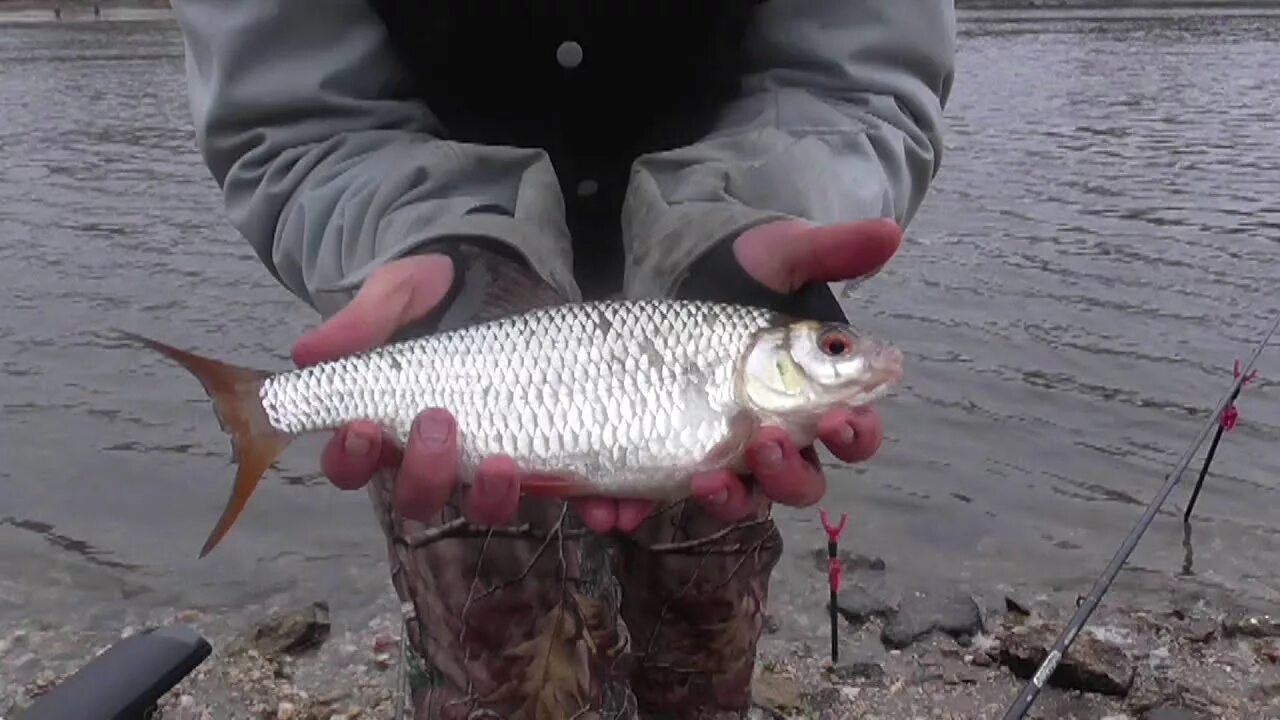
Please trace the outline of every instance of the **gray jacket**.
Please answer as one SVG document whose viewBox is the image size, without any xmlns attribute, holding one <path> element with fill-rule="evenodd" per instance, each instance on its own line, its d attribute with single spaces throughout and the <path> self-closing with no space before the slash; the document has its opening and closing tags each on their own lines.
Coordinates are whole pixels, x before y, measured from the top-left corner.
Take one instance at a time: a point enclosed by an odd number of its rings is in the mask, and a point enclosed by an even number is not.
<svg viewBox="0 0 1280 720">
<path fill-rule="evenodd" d="M 225 198 L 231 221 L 282 285 L 327 316 L 347 301 L 350 293 L 326 293 L 323 289 L 353 285 L 379 264 L 445 235 L 483 233 L 514 246 L 562 296 L 578 299 L 559 185 L 547 155 L 539 150 L 466 144 L 446 139 L 431 111 L 413 98 L 407 74 L 394 57 L 379 18 L 360 0 L 177 0 L 173 3 L 186 41 L 190 102 L 200 149 Z M 919 207 L 942 159 L 943 110 L 954 71 L 955 20 L 952 0 L 771 0 L 759 6 L 748 41 L 752 66 L 742 97 L 724 109 L 716 130 L 698 144 L 640 158 L 634 164 L 622 217 L 626 295 L 668 294 L 692 261 L 715 242 L 763 219 L 797 217 L 823 223 L 891 216 L 905 227 Z M 462 214 L 487 201 L 514 208 L 515 217 Z"/>
</svg>

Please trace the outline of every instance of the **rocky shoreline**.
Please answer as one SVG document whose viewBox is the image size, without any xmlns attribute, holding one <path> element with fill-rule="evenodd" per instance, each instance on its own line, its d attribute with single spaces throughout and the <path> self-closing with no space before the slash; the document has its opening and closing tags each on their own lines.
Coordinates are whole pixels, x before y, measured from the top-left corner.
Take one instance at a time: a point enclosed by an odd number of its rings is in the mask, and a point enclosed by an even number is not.
<svg viewBox="0 0 1280 720">
<path fill-rule="evenodd" d="M 760 645 L 753 719 L 962 719 L 999 717 L 1043 658 L 1074 607 L 1005 595 L 999 602 L 984 602 L 959 587 L 942 582 L 900 587 L 881 559 L 844 555 L 845 582 L 837 603 L 841 633 L 838 662 L 831 663 L 829 636 L 796 638 L 786 617 L 772 620 Z M 1162 607 L 1101 605 L 1041 695 L 1029 717 L 1066 720 L 1264 720 L 1280 716 L 1280 617 L 1263 611 L 1207 601 L 1203 595 L 1171 593 Z M 352 626 L 331 616 L 324 601 L 264 610 L 257 621 L 237 626 L 218 615 L 190 611 L 151 620 L 156 624 L 183 623 L 197 629 L 215 645 L 214 654 L 162 701 L 152 719 L 175 720 L 269 719 L 288 720 L 346 720 L 393 717 L 400 677 L 400 637 L 391 597 L 371 623 Z M 36 625 L 0 633 L 0 720 L 10 718 L 58 680 L 119 637 Z M 813 561 L 825 567 L 825 555 L 817 551 Z"/>
</svg>

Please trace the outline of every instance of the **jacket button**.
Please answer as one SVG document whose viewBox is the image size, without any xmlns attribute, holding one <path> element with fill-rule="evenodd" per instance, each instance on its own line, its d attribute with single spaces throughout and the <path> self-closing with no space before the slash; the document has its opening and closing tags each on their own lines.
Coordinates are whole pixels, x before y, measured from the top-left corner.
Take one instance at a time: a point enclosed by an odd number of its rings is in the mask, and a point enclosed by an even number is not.
<svg viewBox="0 0 1280 720">
<path fill-rule="evenodd" d="M 579 182 L 576 187 L 576 192 L 579 197 L 590 197 L 596 194 L 599 189 L 599 185 L 596 180 L 587 178 Z"/>
<path fill-rule="evenodd" d="M 563 67 L 569 69 L 576 68 L 583 61 L 583 49 L 581 45 L 574 41 L 565 41 L 560 44 L 556 51 L 556 58 L 558 63 Z"/>
</svg>

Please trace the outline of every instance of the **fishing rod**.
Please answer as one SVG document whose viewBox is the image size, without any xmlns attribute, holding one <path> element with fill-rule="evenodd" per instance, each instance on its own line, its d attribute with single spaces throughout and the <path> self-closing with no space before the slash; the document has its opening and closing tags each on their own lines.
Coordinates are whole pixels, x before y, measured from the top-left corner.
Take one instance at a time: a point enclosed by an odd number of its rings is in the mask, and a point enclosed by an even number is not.
<svg viewBox="0 0 1280 720">
<path fill-rule="evenodd" d="M 1280 325 L 1280 312 L 1270 329 L 1258 344 L 1241 372 L 1235 376 L 1232 383 L 1202 427 L 1195 440 L 1186 450 L 1172 472 L 1168 475 L 1164 485 L 1123 542 L 1102 574 L 1095 582 L 1089 594 L 1077 609 L 1039 667 L 1024 686 L 1023 690 L 1003 716 L 1003 720 L 1023 720 L 1042 689 L 1061 661 L 1096 608 L 1167 498 L 1226 408 L 1231 405 L 1256 362 Z"/>
</svg>

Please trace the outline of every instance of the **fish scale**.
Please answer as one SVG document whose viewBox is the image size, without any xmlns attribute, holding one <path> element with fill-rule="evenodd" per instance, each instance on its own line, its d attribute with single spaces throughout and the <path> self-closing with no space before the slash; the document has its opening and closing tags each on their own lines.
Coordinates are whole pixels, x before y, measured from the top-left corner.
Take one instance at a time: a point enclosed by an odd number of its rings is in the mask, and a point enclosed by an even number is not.
<svg viewBox="0 0 1280 720">
<path fill-rule="evenodd" d="M 260 397 L 273 428 L 294 434 L 332 429 L 357 419 L 373 419 L 387 425 L 405 443 L 415 417 L 426 407 L 448 408 L 458 423 L 463 475 L 468 477 L 483 457 L 506 453 L 528 470 L 592 478 L 598 492 L 624 491 L 631 495 L 664 491 L 672 482 L 665 468 L 683 468 L 703 460 L 730 432 L 735 364 L 755 332 L 774 323 L 775 314 L 765 309 L 715 304 L 675 304 L 660 301 L 614 302 L 555 307 L 389 346 L 365 354 L 272 377 L 263 385 Z"/>
<path fill-rule="evenodd" d="M 741 469 L 745 445 L 757 427 L 766 423 L 780 426 L 798 443 L 812 443 L 820 415 L 837 404 L 859 405 L 877 398 L 901 378 L 901 355 L 893 346 L 857 334 L 851 326 L 788 318 L 766 308 L 712 302 L 648 299 L 575 303 L 545 307 L 467 327 L 395 343 L 353 356 L 274 374 L 223 363 L 144 338 L 134 337 L 181 364 L 201 381 L 235 447 L 238 465 L 233 495 L 201 554 L 207 553 L 235 521 L 263 474 L 297 435 L 336 429 L 359 419 L 378 422 L 406 444 L 416 417 L 430 407 L 451 412 L 458 426 L 460 480 L 468 483 L 483 458 L 504 454 L 520 465 L 522 491 L 562 497 L 587 495 L 671 500 L 689 494 L 692 475 L 710 469 Z"/>
</svg>

